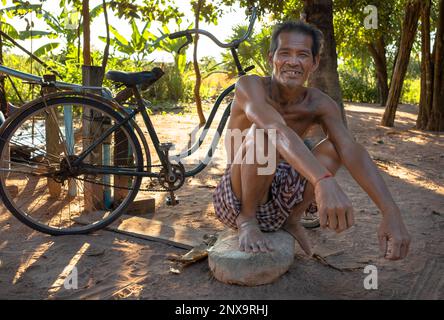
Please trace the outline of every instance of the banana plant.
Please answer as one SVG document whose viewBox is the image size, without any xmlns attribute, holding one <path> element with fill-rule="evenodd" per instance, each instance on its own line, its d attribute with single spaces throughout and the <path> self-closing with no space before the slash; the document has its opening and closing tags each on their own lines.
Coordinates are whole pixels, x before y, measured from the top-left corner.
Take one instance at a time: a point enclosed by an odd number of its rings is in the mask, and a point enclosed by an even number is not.
<svg viewBox="0 0 444 320">
<path fill-rule="evenodd" d="M 110 31 L 114 37 L 110 39 L 110 43 L 113 48 L 119 52 L 123 53 L 127 58 L 134 58 L 138 67 L 139 67 L 144 59 L 155 49 L 149 45 L 149 41 L 152 36 L 149 30 L 150 26 L 150 22 L 145 23 L 145 24 L 140 32 L 139 28 L 134 20 L 136 19 L 131 19 L 130 23 L 132 29 L 132 33 L 129 39 L 125 38 L 122 34 L 121 35 L 115 27 L 110 25 Z M 102 36 L 99 37 L 101 41 L 106 42 L 106 38 Z"/>
<path fill-rule="evenodd" d="M 24 40 L 35 39 L 45 37 L 52 40 L 63 38 L 66 42 L 66 53 L 75 51 L 75 43 L 82 31 L 81 25 L 77 28 L 67 28 L 67 23 L 72 13 L 65 7 L 65 1 L 61 1 L 60 6 L 65 9 L 57 16 L 42 8 L 42 4 L 31 4 L 27 1 L 14 1 L 14 5 L 0 9 L 0 17 L 4 14 L 9 18 L 19 17 L 25 20 L 27 24 L 26 30 L 18 32 L 10 25 L 3 21 L 3 31 L 15 39 Z M 40 47 L 33 52 L 37 56 L 42 56 L 52 52 L 63 43 L 59 41 L 52 41 Z M 31 21 L 25 16 L 31 12 L 35 13 L 37 19 L 42 19 L 49 28 L 49 31 L 39 30 L 33 30 L 34 25 L 33 21 Z M 97 17 L 103 12 L 103 5 L 99 4 L 90 11 L 91 20 Z M 1 2 L 5 5 L 7 1 L 3 0 Z"/>
<path fill-rule="evenodd" d="M 185 78 L 184 74 L 187 66 L 186 59 L 186 48 L 183 48 L 179 53 L 178 51 L 186 40 L 183 38 L 171 39 L 167 36 L 172 32 L 167 25 L 163 25 L 161 29 L 158 29 L 160 36 L 153 36 L 154 39 L 158 39 L 150 45 L 156 49 L 171 54 L 174 60 L 174 64 L 164 79 L 167 83 L 167 89 L 169 98 L 174 101 L 180 101 L 184 96 L 185 88 L 184 78 Z M 180 21 L 176 21 L 180 30 L 184 30 L 180 26 Z"/>
<path fill-rule="evenodd" d="M 78 40 L 83 31 L 82 25 L 79 21 L 75 21 L 76 25 L 70 25 L 70 27 L 66 27 L 71 23 L 70 20 L 74 14 L 78 18 L 73 20 L 78 20 L 79 13 L 78 11 L 79 9 L 74 7 L 74 11 L 70 12 L 65 6 L 65 1 L 61 1 L 60 5 L 64 8 L 60 14 L 56 16 L 47 11 L 42 11 L 42 16 L 45 22 L 57 36 L 64 38 L 67 44 L 66 53 L 71 52 L 73 49 L 75 52 L 75 41 Z M 90 10 L 90 17 L 91 21 L 96 18 L 103 13 L 103 6 L 104 5 L 100 4 Z"/>
<path fill-rule="evenodd" d="M 20 1 L 16 1 L 13 6 L 7 7 L 0 9 L 0 16 L 3 33 L 4 32 L 14 39 L 23 40 L 36 39 L 44 37 L 51 39 L 57 38 L 57 33 L 55 32 L 40 30 L 33 30 L 34 23 L 27 18 L 26 14 L 33 12 L 36 14 L 37 18 L 41 18 L 44 11 L 41 4 L 29 4 L 28 2 Z M 4 19 L 4 15 L 10 19 L 17 17 L 25 20 L 27 24 L 26 29 L 22 31 L 18 31 Z M 37 56 L 43 55 L 57 48 L 61 44 L 57 42 L 51 42 L 41 46 L 33 52 Z M 6 1 L 1 2 L 5 5 Z"/>
<path fill-rule="evenodd" d="M 167 25 L 163 25 L 161 29 L 158 29 L 161 35 L 162 41 L 156 42 L 155 47 L 159 50 L 166 52 L 172 55 L 174 59 L 174 62 L 178 72 L 183 74 L 185 70 L 186 66 L 186 48 L 182 49 L 180 53 L 178 53 L 179 48 L 184 44 L 184 38 L 170 39 L 168 36 L 171 32 Z M 188 30 L 192 25 L 191 23 L 187 28 Z"/>
</svg>

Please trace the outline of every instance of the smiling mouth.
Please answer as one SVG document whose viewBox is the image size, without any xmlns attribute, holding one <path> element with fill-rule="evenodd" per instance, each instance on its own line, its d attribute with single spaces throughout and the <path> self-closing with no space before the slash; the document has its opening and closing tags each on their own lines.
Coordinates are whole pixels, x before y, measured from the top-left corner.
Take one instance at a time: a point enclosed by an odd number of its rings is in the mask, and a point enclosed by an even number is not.
<svg viewBox="0 0 444 320">
<path fill-rule="evenodd" d="M 288 71 L 283 71 L 283 73 L 290 76 L 291 77 L 295 77 L 302 76 L 303 74 L 303 72 L 294 70 L 286 70 Z"/>
</svg>

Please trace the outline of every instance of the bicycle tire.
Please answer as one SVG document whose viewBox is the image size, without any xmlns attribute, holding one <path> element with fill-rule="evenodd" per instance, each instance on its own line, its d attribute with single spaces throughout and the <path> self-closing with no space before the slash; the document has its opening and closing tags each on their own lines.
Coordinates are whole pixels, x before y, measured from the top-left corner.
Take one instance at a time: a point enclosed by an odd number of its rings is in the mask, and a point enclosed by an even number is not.
<svg viewBox="0 0 444 320">
<path fill-rule="evenodd" d="M 136 196 L 140 188 L 142 177 L 133 176 L 128 179 L 129 189 L 121 202 L 115 201 L 114 206 L 97 211 L 93 211 L 96 207 L 85 210 L 86 203 L 92 202 L 100 202 L 100 198 L 92 192 L 90 201 L 88 192 L 90 187 L 97 186 L 97 183 L 84 181 L 83 185 L 77 181 L 79 177 L 72 177 L 68 179 L 68 191 L 64 189 L 65 185 L 60 182 L 61 193 L 66 197 L 55 198 L 45 195 L 31 207 L 44 210 L 58 205 L 54 209 L 60 208 L 60 222 L 58 227 L 54 226 L 55 219 L 51 217 L 49 212 L 44 214 L 49 216 L 47 222 L 37 221 L 30 213 L 30 206 L 26 201 L 33 203 L 37 200 L 27 199 L 25 189 L 31 182 L 35 184 L 34 180 L 37 180 L 37 187 L 31 192 L 31 196 L 45 193 L 44 187 L 40 187 L 41 178 L 31 179 L 27 178 L 26 186 L 21 190 L 20 197 L 11 193 L 11 189 L 17 186 L 13 183 L 20 178 L 21 170 L 11 168 L 26 167 L 30 176 L 34 177 L 38 170 L 49 171 L 58 164 L 56 160 L 60 160 L 59 169 L 63 167 L 63 157 L 57 158 L 57 154 L 52 154 L 49 150 L 47 137 L 54 134 L 46 127 L 51 121 L 58 126 L 58 137 L 61 141 L 65 141 L 65 151 L 67 147 L 68 134 L 66 132 L 69 122 L 64 122 L 64 126 L 59 126 L 59 109 L 63 107 L 63 120 L 66 121 L 65 106 L 74 106 L 79 109 L 81 114 L 92 110 L 98 114 L 97 119 L 101 118 L 103 123 L 95 127 L 94 136 L 102 131 L 106 119 L 115 123 L 123 121 L 123 117 L 110 106 L 97 100 L 85 97 L 71 96 L 51 97 L 45 102 L 41 100 L 29 105 L 14 117 L 0 135 L 0 195 L 7 209 L 19 220 L 33 229 L 47 234 L 54 235 L 86 234 L 104 228 L 118 218 L 132 202 Z M 133 162 L 131 169 L 137 172 L 143 172 L 143 154 L 139 141 L 128 123 L 125 123 L 118 128 L 126 137 L 114 146 L 114 164 L 110 168 L 119 169 L 115 162 L 122 159 L 116 151 L 118 145 L 128 141 L 129 145 L 126 162 Z M 69 208 L 69 222 L 62 222 L 63 215 L 65 210 L 64 201 L 71 207 L 72 197 L 78 197 L 83 192 L 84 199 L 83 206 L 80 199 L 76 205 L 78 209 L 78 214 L 84 213 L 91 222 L 80 222 L 80 216 L 71 216 L 71 208 Z M 23 157 L 11 157 L 11 148 L 24 150 L 34 157 L 27 160 Z M 70 132 L 74 143 L 71 156 L 75 156 L 76 143 L 75 128 Z M 42 132 L 44 132 L 47 145 L 46 153 L 37 143 L 41 144 Z M 16 133 L 18 137 L 23 132 L 18 129 L 25 130 L 24 138 L 19 143 L 12 139 Z M 29 138 L 27 134 L 29 130 L 26 124 L 32 120 L 32 130 Z M 50 178 L 45 178 L 48 184 L 54 185 L 58 182 Z M 40 131 L 36 134 L 35 128 L 41 128 L 44 120 L 45 129 Z M 117 142 L 116 132 L 109 136 Z M 104 175 L 116 182 L 115 176 Z M 79 122 L 79 118 L 72 122 L 72 127 Z M 98 216 L 97 221 L 91 221 L 96 213 Z M 30 139 L 35 145 L 27 149 L 23 147 L 30 147 Z M 109 194 L 116 199 L 116 192 Z M 108 158 L 113 155 L 109 149 Z M 64 129 L 66 135 L 62 138 Z M 98 121 L 93 117 L 92 122 Z M 74 194 L 72 189 L 77 189 Z M 105 148 L 103 143 L 100 147 Z M 19 192 L 21 187 L 17 187 Z M 55 202 L 50 204 L 50 200 Z"/>
</svg>

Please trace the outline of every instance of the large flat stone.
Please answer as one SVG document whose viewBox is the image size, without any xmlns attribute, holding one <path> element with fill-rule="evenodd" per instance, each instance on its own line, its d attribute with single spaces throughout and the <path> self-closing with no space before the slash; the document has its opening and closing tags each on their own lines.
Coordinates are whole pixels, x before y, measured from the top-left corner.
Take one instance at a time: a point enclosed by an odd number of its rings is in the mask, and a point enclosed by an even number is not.
<svg viewBox="0 0 444 320">
<path fill-rule="evenodd" d="M 265 253 L 247 253 L 239 250 L 237 231 L 228 230 L 220 234 L 216 243 L 209 251 L 208 259 L 210 268 L 215 278 L 220 281 L 225 283 L 249 286 L 256 286 L 270 283 L 276 280 L 288 270 L 294 261 L 295 240 L 287 231 L 280 230 L 276 232 L 264 233 L 273 244 L 274 251 Z"/>
</svg>

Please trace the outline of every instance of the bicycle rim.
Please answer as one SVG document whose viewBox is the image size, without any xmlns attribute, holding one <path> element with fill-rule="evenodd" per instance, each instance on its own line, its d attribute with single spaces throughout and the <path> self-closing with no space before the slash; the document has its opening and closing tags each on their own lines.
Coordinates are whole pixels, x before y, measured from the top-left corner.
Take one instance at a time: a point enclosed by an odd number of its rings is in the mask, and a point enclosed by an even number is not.
<svg viewBox="0 0 444 320">
<path fill-rule="evenodd" d="M 124 176 L 113 174 L 81 174 L 72 167 L 72 162 L 108 128 L 123 120 L 122 116 L 105 104 L 95 100 L 78 97 L 52 98 L 45 103 L 41 101 L 21 112 L 7 127 L 0 138 L 0 194 L 6 207 L 21 221 L 36 230 L 53 235 L 76 234 L 91 232 L 106 226 L 122 214 L 135 197 L 140 187 L 141 177 Z M 105 167 L 113 171 L 124 168 L 130 171 L 139 172 L 143 171 L 143 158 L 140 144 L 129 125 L 125 124 L 121 126 L 98 146 L 83 160 L 83 164 L 92 168 Z"/>
</svg>

